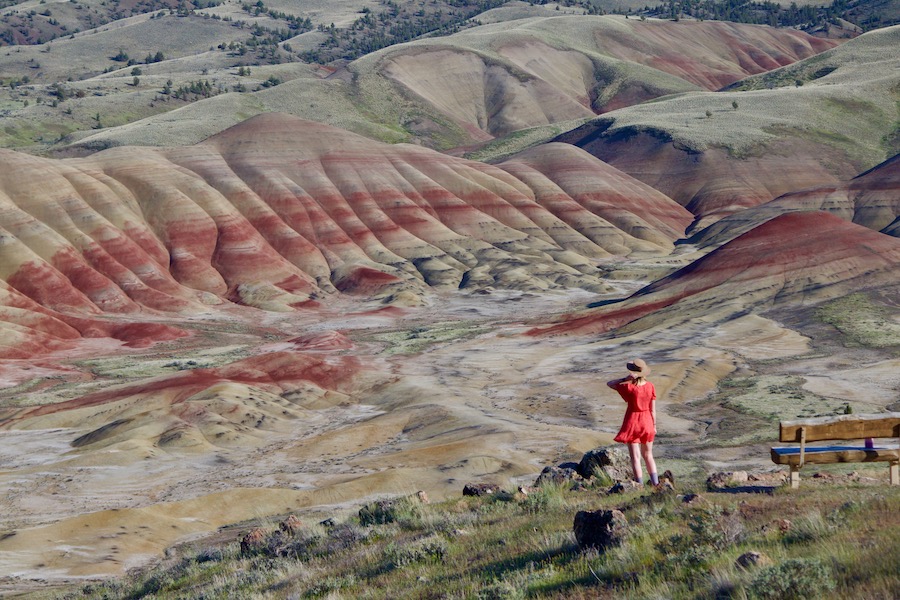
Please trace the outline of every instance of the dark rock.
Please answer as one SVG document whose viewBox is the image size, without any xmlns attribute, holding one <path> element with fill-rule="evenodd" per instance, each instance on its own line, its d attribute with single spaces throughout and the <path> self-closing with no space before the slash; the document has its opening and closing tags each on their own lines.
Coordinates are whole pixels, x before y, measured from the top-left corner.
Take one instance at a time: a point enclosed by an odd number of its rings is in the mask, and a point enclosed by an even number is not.
<svg viewBox="0 0 900 600">
<path fill-rule="evenodd" d="M 743 554 L 736 559 L 735 564 L 738 567 L 742 569 L 747 570 L 753 567 L 760 567 L 773 564 L 770 558 L 764 554 L 754 551 L 750 551 Z"/>
<path fill-rule="evenodd" d="M 653 493 L 659 495 L 670 494 L 674 495 L 675 489 L 673 485 L 667 480 L 662 480 L 659 484 L 653 487 Z"/>
<path fill-rule="evenodd" d="M 601 551 L 613 546 L 620 544 L 627 532 L 628 524 L 624 514 L 618 510 L 600 510 L 596 511 L 580 511 L 575 515 L 573 530 L 580 549 L 595 548 Z"/>
<path fill-rule="evenodd" d="M 254 528 L 244 535 L 240 543 L 240 553 L 246 555 L 255 553 L 262 549 L 266 544 L 266 532 L 261 528 Z"/>
<path fill-rule="evenodd" d="M 700 503 L 706 500 L 699 494 L 690 493 L 686 494 L 682 497 L 682 502 L 686 504 L 690 504 L 692 505 Z"/>
<path fill-rule="evenodd" d="M 617 446 L 607 446 L 596 448 L 585 453 L 578 466 L 577 472 L 586 479 L 602 473 L 613 481 L 627 481 L 633 478 L 630 457 L 623 447 Z"/>
<path fill-rule="evenodd" d="M 336 526 L 337 524 L 336 519 L 330 517 L 320 521 L 319 525 L 320 525 L 326 528 L 332 528 Z"/>
<path fill-rule="evenodd" d="M 643 489 L 643 485 L 632 480 L 618 481 L 608 490 L 608 494 L 619 494 L 631 491 Z"/>
<path fill-rule="evenodd" d="M 574 469 L 550 466 L 546 466 L 535 481 L 535 487 L 539 487 L 550 484 L 553 485 L 563 485 L 583 479 Z"/>
<path fill-rule="evenodd" d="M 713 490 L 722 489 L 730 487 L 735 487 L 748 482 L 749 477 L 746 471 L 736 471 L 734 472 L 719 472 L 711 474 L 707 479 L 706 484 L 708 490 Z"/>
<path fill-rule="evenodd" d="M 483 496 L 495 494 L 500 491 L 500 487 L 494 484 L 478 483 L 471 483 L 465 485 L 463 489 L 463 496 Z"/>
<path fill-rule="evenodd" d="M 279 524 L 279 529 L 284 532 L 292 536 L 301 528 L 302 524 L 299 518 L 294 515 L 289 515 L 286 519 Z"/>
</svg>

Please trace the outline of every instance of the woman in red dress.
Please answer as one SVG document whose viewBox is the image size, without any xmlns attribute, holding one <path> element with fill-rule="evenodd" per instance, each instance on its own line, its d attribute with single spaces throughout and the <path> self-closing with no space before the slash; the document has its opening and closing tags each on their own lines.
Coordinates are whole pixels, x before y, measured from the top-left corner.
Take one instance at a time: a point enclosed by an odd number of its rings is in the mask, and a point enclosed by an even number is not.
<svg viewBox="0 0 900 600">
<path fill-rule="evenodd" d="M 616 390 L 627 404 L 626 412 L 620 430 L 614 439 L 618 442 L 627 444 L 629 450 L 635 481 L 642 484 L 641 456 L 646 464 L 652 485 L 659 485 L 657 470 L 652 451 L 656 430 L 656 410 L 655 403 L 656 395 L 654 386 L 645 376 L 651 371 L 643 359 L 635 359 L 627 363 L 626 367 L 631 372 L 627 377 L 606 382 L 609 387 Z"/>
</svg>

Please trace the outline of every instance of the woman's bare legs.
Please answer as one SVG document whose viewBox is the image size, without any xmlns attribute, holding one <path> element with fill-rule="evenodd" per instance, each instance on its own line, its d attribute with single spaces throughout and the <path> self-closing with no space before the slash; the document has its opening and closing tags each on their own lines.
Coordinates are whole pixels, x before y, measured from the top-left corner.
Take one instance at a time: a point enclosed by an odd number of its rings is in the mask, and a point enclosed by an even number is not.
<svg viewBox="0 0 900 600">
<path fill-rule="evenodd" d="M 643 483 L 642 479 L 641 458 L 641 453 L 643 449 L 643 445 L 638 443 L 627 443 L 631 460 L 631 463 L 634 475 L 634 480 L 638 483 Z"/>
<path fill-rule="evenodd" d="M 658 483 L 657 469 L 656 466 L 652 451 L 653 442 L 649 442 L 640 444 L 640 452 L 643 457 L 644 462 L 651 477 L 651 481 L 654 485 Z M 632 462 L 634 466 L 634 456 L 632 453 Z M 634 446 L 638 446 L 635 443 Z M 656 481 L 652 480 L 656 479 Z"/>
</svg>

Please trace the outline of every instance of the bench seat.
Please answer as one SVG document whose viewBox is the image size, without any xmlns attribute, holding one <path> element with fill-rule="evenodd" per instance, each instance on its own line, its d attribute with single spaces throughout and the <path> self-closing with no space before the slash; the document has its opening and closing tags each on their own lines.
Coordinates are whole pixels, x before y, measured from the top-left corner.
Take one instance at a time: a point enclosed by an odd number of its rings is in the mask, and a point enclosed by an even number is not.
<svg viewBox="0 0 900 600">
<path fill-rule="evenodd" d="M 849 414 L 779 422 L 779 442 L 800 444 L 796 446 L 770 448 L 773 463 L 790 466 L 790 484 L 793 489 L 799 487 L 800 470 L 806 463 L 823 464 L 858 462 L 888 462 L 890 485 L 900 485 L 900 412 L 859 415 Z M 886 446 L 868 448 L 857 444 L 864 439 L 871 446 L 876 438 L 884 443 L 884 438 L 890 438 Z M 847 445 L 821 446 L 810 445 L 811 442 L 829 442 L 846 441 Z"/>
<path fill-rule="evenodd" d="M 866 448 L 862 446 L 821 446 L 817 447 L 807 446 L 804 451 L 804 462 L 814 464 L 827 464 L 851 462 L 892 462 L 900 460 L 900 449 L 882 447 Z M 771 457 L 774 464 L 791 465 L 796 466 L 800 464 L 800 447 L 782 447 L 778 448 L 771 448 Z"/>
</svg>

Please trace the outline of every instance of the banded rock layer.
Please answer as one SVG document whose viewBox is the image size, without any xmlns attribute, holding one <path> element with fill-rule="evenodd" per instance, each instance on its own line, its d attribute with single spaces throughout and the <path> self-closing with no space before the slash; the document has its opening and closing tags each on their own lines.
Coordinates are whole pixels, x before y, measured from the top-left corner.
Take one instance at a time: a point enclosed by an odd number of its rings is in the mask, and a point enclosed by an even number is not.
<svg viewBox="0 0 900 600">
<path fill-rule="evenodd" d="M 722 218 L 765 203 L 780 196 L 803 189 L 836 186 L 896 155 L 895 143 L 885 132 L 894 130 L 898 117 L 895 73 L 900 61 L 895 49 L 900 41 L 900 26 L 871 31 L 829 51 L 764 74 L 750 77 L 717 93 L 693 93 L 673 95 L 655 102 L 626 107 L 598 118 L 556 138 L 578 146 L 674 199 L 698 217 L 690 232 L 698 232 Z"/>
<path fill-rule="evenodd" d="M 900 154 L 847 182 L 827 187 L 817 187 L 784 195 L 763 205 L 742 211 L 718 221 L 690 240 L 701 245 L 718 245 L 737 236 L 778 215 L 798 211 L 826 211 L 850 221 L 895 237 L 900 237 Z"/>
<path fill-rule="evenodd" d="M 116 387 L 63 402 L 22 409 L 0 410 L 0 430 L 23 428 L 31 429 L 74 428 L 85 432 L 71 441 L 74 447 L 94 450 L 118 446 L 144 455 L 130 458 L 146 458 L 159 449 L 206 451 L 216 447 L 254 446 L 267 440 L 265 431 L 296 431 L 302 427 L 312 428 L 320 419 L 307 407 L 337 404 L 346 400 L 352 382 L 360 369 L 358 359 L 350 357 L 331 358 L 317 357 L 299 352 L 274 352 L 245 359 L 217 368 L 199 368 L 126 386 Z"/>
<path fill-rule="evenodd" d="M 740 236 L 678 271 L 643 288 L 623 301 L 570 316 L 562 322 L 534 333 L 602 333 L 620 329 L 639 330 L 697 319 L 723 322 L 748 311 L 758 311 L 773 307 L 817 302 L 857 291 L 898 287 L 897 273 L 900 268 L 900 240 L 852 223 L 826 212 L 795 212 L 778 216 Z"/>
<path fill-rule="evenodd" d="M 85 158 L 54 161 L 3 151 L 0 175 L 0 233 L 4 355 L 18 355 L 13 348 L 26 341 L 51 349 L 81 335 L 103 335 L 100 315 L 202 311 L 225 301 L 272 310 L 290 310 L 337 291 L 387 300 L 400 294 L 420 296 L 429 288 L 503 288 L 530 290 L 570 287 L 603 289 L 594 261 L 610 255 L 666 254 L 691 220 L 690 214 L 665 196 L 568 145 L 546 145 L 497 167 L 450 157 L 415 146 L 381 144 L 344 131 L 283 115 L 266 113 L 193 147 L 173 149 L 117 148 Z"/>
</svg>

